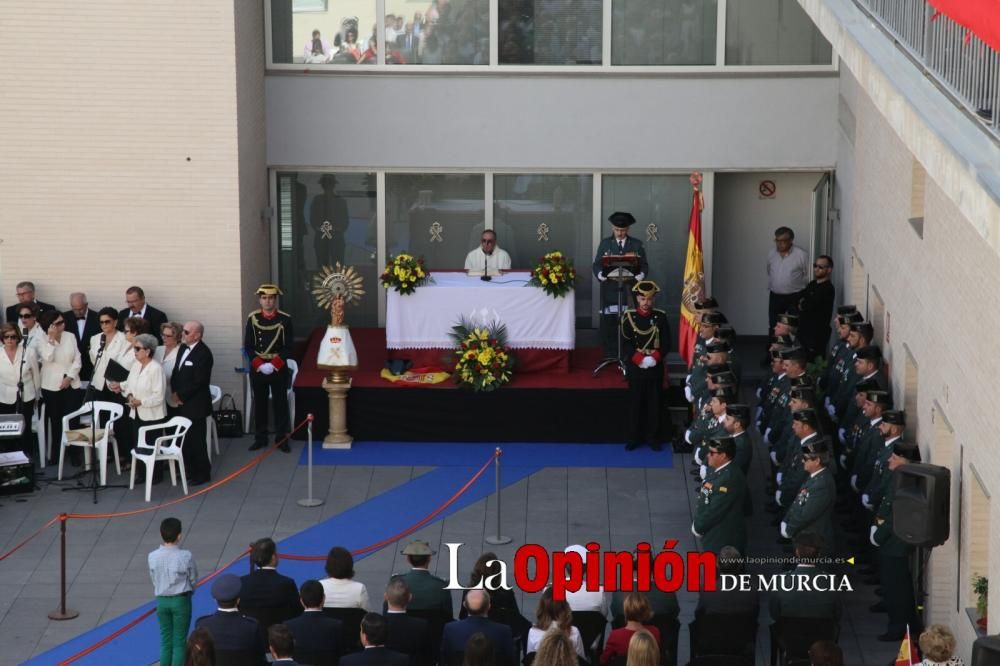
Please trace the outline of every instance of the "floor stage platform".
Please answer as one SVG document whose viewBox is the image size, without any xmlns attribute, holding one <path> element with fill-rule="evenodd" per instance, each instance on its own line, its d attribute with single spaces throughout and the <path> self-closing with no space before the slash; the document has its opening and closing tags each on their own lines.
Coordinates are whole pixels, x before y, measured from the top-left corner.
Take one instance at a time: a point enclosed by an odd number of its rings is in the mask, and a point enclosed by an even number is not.
<svg viewBox="0 0 1000 666">
<path fill-rule="evenodd" d="M 389 441 L 471 441 L 494 442 L 536 441 L 561 442 L 622 442 L 627 419 L 628 393 L 624 377 L 613 368 L 605 368 L 596 378 L 591 374 L 603 355 L 598 347 L 583 347 L 570 352 L 568 366 L 540 372 L 516 372 L 510 384 L 492 393 L 476 393 L 459 388 L 451 381 L 425 387 L 400 386 L 379 377 L 387 357 L 384 328 L 351 328 L 360 366 L 352 375 L 352 387 L 348 395 L 348 430 L 355 439 Z M 310 412 L 315 415 L 314 436 L 321 439 L 328 429 L 327 393 L 320 387 L 325 373 L 316 367 L 315 358 L 322 330 L 317 330 L 306 345 L 295 386 L 297 422 Z M 684 411 L 684 395 L 676 386 L 668 391 L 670 405 Z M 451 371 L 451 352 L 442 349 L 440 368 Z M 672 433 L 665 423 L 663 439 Z M 420 356 L 426 360 L 427 351 L 421 349 Z"/>
</svg>

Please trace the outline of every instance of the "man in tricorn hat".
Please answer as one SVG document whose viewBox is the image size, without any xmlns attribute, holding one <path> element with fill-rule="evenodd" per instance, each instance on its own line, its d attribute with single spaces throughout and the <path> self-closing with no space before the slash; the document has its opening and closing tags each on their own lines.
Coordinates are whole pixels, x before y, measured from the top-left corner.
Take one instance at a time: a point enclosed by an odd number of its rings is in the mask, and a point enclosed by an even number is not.
<svg viewBox="0 0 1000 666">
<path fill-rule="evenodd" d="M 294 337 L 291 316 L 277 309 L 277 297 L 283 294 L 277 285 L 269 283 L 260 284 L 256 292 L 261 308 L 249 314 L 245 325 L 244 346 L 251 362 L 250 380 L 255 412 L 255 439 L 250 451 L 263 448 L 267 444 L 268 424 L 268 395 L 273 403 L 274 417 L 274 439 L 279 441 L 290 433 L 291 427 L 287 392 L 290 381 L 290 373 L 287 366 L 291 354 Z M 290 452 L 289 444 L 286 440 L 280 447 L 283 452 Z"/>
<path fill-rule="evenodd" d="M 822 540 L 822 554 L 829 555 L 833 552 L 834 532 L 832 517 L 833 509 L 836 498 L 836 484 L 829 467 L 831 460 L 831 451 L 828 443 L 824 438 L 813 437 L 802 445 L 802 458 L 804 470 L 808 476 L 791 503 L 790 507 L 781 524 L 781 536 L 792 540 L 801 534 L 810 533 L 818 535 Z"/>
<path fill-rule="evenodd" d="M 630 423 L 626 450 L 632 450 L 647 441 L 653 450 L 661 451 L 660 434 L 660 416 L 662 412 L 662 388 L 664 376 L 664 362 L 669 344 L 667 338 L 669 331 L 666 312 L 652 307 L 659 289 L 655 282 L 641 279 L 633 288 L 636 307 L 626 311 L 621 323 L 621 329 L 630 395 Z"/>
<path fill-rule="evenodd" d="M 648 265 L 645 250 L 640 240 L 630 237 L 628 233 L 629 227 L 637 221 L 629 212 L 614 212 L 608 219 L 612 226 L 612 235 L 603 239 L 598 246 L 592 268 L 594 276 L 601 282 L 601 333 L 605 359 L 618 358 L 618 342 L 616 337 L 618 330 L 618 320 L 621 314 L 618 310 L 618 284 L 613 280 L 608 279 L 606 268 L 602 266 L 602 257 L 610 256 L 635 255 L 639 261 L 638 272 L 635 276 L 635 280 L 642 280 L 648 272 Z M 625 308 L 627 298 L 622 301 Z"/>
<path fill-rule="evenodd" d="M 429 566 L 434 552 L 427 541 L 415 540 L 405 546 L 401 552 L 406 558 L 411 568 L 409 572 L 395 575 L 392 579 L 399 578 L 404 580 L 412 595 L 412 599 L 406 608 L 413 610 L 431 610 L 443 613 L 450 617 L 454 616 L 451 593 L 446 588 L 447 583 L 442 579 L 430 573 Z"/>
</svg>

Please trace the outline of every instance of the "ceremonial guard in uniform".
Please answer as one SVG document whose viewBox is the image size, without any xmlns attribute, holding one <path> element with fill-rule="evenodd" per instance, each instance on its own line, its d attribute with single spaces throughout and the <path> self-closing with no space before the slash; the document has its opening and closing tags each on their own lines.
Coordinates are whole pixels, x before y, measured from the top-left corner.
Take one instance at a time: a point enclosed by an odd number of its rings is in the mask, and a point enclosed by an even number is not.
<svg viewBox="0 0 1000 666">
<path fill-rule="evenodd" d="M 743 510 L 747 488 L 746 479 L 737 465 L 733 464 L 735 446 L 731 438 L 713 439 L 709 444 L 709 465 L 713 468 L 704 481 L 697 499 L 697 505 L 691 532 L 701 539 L 701 550 L 718 554 L 724 546 L 733 546 L 746 556 L 746 525 Z"/>
<path fill-rule="evenodd" d="M 618 323 L 621 313 L 618 312 L 618 283 L 607 276 L 608 271 L 602 266 L 602 258 L 606 256 L 614 256 L 635 255 L 639 261 L 639 268 L 634 280 L 641 281 L 649 271 L 645 250 L 642 241 L 628 236 L 628 228 L 637 221 L 629 212 L 614 212 L 608 219 L 612 226 L 613 234 L 603 239 L 598 246 L 592 268 L 593 275 L 601 282 L 600 293 L 601 317 L 600 328 L 605 359 L 617 358 L 618 351 L 618 342 L 616 336 L 619 329 Z M 626 306 L 627 298 L 623 298 L 622 308 Z"/>
<path fill-rule="evenodd" d="M 814 533 L 822 539 L 821 554 L 828 555 L 834 551 L 834 531 L 832 517 L 836 496 L 836 484 L 829 467 L 831 453 L 829 445 L 824 439 L 816 437 L 804 444 L 802 454 L 803 465 L 808 477 L 798 492 L 781 524 L 781 535 L 786 538 L 795 539 L 799 534 Z"/>
<path fill-rule="evenodd" d="M 275 441 L 279 441 L 291 432 L 291 421 L 287 393 L 291 377 L 287 365 L 291 355 L 294 337 L 291 316 L 277 309 L 277 297 L 283 293 L 275 284 L 261 284 L 256 293 L 262 307 L 248 316 L 245 328 L 244 346 L 251 359 L 251 369 L 250 380 L 255 412 L 255 439 L 250 451 L 263 448 L 267 444 L 268 424 L 268 395 L 273 403 Z M 280 445 L 282 451 L 289 452 L 290 448 L 287 441 Z"/>
<path fill-rule="evenodd" d="M 625 450 L 633 450 L 644 442 L 648 442 L 653 450 L 661 451 L 660 434 L 660 422 L 662 410 L 662 391 L 667 339 L 669 334 L 666 312 L 652 308 L 656 293 L 660 290 L 652 280 L 643 280 L 636 283 L 632 290 L 634 294 L 637 308 L 626 311 L 621 324 L 621 331 L 630 395 L 630 415 L 628 439 Z"/>
<path fill-rule="evenodd" d="M 902 640 L 908 625 L 912 634 L 919 634 L 918 620 L 913 590 L 913 581 L 909 559 L 915 547 L 902 541 L 893 531 L 893 504 L 895 493 L 895 484 L 890 480 L 886 493 L 879 506 L 870 533 L 870 542 L 877 547 L 880 564 L 880 576 L 888 618 L 888 627 L 885 633 L 877 637 L 880 641 L 894 642 Z M 917 445 L 898 440 L 889 459 L 889 469 L 894 474 L 900 465 L 921 460 Z"/>
</svg>

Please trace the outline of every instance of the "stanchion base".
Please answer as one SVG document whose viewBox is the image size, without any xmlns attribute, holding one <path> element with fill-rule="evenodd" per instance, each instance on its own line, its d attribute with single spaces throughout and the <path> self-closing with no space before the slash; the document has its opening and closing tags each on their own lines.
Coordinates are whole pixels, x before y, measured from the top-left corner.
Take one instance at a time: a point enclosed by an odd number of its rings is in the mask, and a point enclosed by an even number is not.
<svg viewBox="0 0 1000 666">
<path fill-rule="evenodd" d="M 303 499 L 297 500 L 297 505 L 304 507 L 315 507 L 320 506 L 325 503 L 323 500 L 316 498 L 309 499 Z"/>
<path fill-rule="evenodd" d="M 352 448 L 353 438 L 349 436 L 343 437 L 335 437 L 327 436 L 322 443 L 322 448 L 329 450 L 348 450 Z"/>
<path fill-rule="evenodd" d="M 72 609 L 66 609 L 65 612 L 57 609 L 48 613 L 48 619 L 59 621 L 73 619 L 79 616 L 79 612 Z"/>
<path fill-rule="evenodd" d="M 502 545 L 507 544 L 512 542 L 512 538 L 505 536 L 489 536 L 491 537 L 486 537 L 485 542 L 491 545 Z"/>
</svg>

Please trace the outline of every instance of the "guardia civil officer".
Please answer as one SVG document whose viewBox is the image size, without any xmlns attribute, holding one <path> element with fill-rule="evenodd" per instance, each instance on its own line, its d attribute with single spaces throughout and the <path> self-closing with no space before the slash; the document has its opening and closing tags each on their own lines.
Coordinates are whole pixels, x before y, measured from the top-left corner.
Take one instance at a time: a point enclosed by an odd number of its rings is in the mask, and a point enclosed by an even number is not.
<svg viewBox="0 0 1000 666">
<path fill-rule="evenodd" d="M 732 462 L 735 455 L 735 444 L 731 438 L 712 439 L 709 444 L 708 465 L 713 469 L 705 478 L 698 496 L 694 519 L 691 530 L 694 535 L 700 538 L 702 551 L 719 553 L 724 546 L 733 546 L 741 553 L 745 553 L 747 537 L 743 510 L 747 488 L 746 479 L 738 466 Z"/>
<path fill-rule="evenodd" d="M 803 534 L 816 534 L 821 540 L 825 556 L 833 552 L 834 532 L 832 518 L 836 495 L 836 484 L 829 467 L 831 460 L 831 450 L 826 440 L 821 438 L 812 438 L 802 445 L 802 458 L 804 470 L 808 476 L 792 501 L 784 520 L 781 524 L 781 536 L 794 539 Z"/>
<path fill-rule="evenodd" d="M 621 331 L 630 396 L 630 414 L 628 439 L 625 450 L 633 450 L 644 442 L 648 442 L 653 450 L 660 451 L 660 422 L 664 373 L 664 361 L 667 351 L 668 329 L 667 314 L 662 310 L 653 308 L 655 297 L 660 290 L 654 281 L 641 279 L 632 289 L 636 307 L 625 312 L 621 324 Z"/>
<path fill-rule="evenodd" d="M 634 279 L 640 282 L 649 271 L 645 250 L 642 241 L 629 236 L 628 230 L 636 221 L 633 215 L 627 212 L 614 212 L 608 219 L 612 226 L 612 235 L 603 239 L 598 246 L 591 271 L 601 284 L 601 320 L 600 327 L 605 359 L 617 358 L 618 352 L 616 335 L 619 329 L 617 322 L 621 314 L 618 310 L 618 285 L 616 281 L 608 278 L 608 271 L 602 264 L 602 258 L 606 256 L 614 256 L 635 255 L 639 261 L 639 268 Z"/>
<path fill-rule="evenodd" d="M 268 398 L 270 394 L 274 412 L 274 436 L 276 442 L 288 435 L 291 429 L 288 399 L 287 394 L 291 377 L 287 364 L 291 354 L 294 337 L 291 316 L 277 309 L 277 299 L 282 293 L 277 285 L 266 283 L 260 285 L 256 292 L 261 307 L 248 316 L 245 328 L 244 346 L 251 359 L 250 379 L 255 413 L 255 439 L 250 451 L 263 448 L 267 444 L 268 424 Z M 286 440 L 280 447 L 282 451 L 289 452 L 290 448 Z"/>
</svg>

